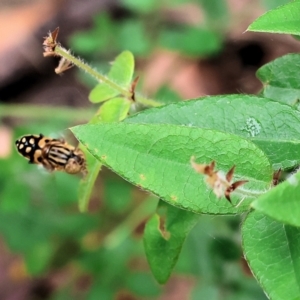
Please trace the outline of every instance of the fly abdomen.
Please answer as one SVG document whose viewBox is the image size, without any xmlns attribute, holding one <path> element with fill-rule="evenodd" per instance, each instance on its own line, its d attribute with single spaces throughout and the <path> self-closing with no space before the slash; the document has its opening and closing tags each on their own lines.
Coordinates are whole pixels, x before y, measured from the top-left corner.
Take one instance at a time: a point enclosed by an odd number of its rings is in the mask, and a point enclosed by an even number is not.
<svg viewBox="0 0 300 300">
<path fill-rule="evenodd" d="M 66 165 L 68 161 L 73 155 L 72 151 L 69 150 L 71 149 L 66 148 L 62 145 L 63 146 L 56 145 L 52 145 L 54 146 L 51 146 L 47 154 L 47 159 L 53 163 L 58 165 L 62 166 Z"/>
</svg>

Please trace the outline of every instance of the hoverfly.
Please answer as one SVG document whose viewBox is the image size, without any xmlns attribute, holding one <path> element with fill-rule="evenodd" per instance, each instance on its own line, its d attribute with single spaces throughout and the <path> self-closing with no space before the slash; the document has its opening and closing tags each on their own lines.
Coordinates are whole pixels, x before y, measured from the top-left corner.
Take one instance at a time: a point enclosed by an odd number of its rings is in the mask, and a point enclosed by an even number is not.
<svg viewBox="0 0 300 300">
<path fill-rule="evenodd" d="M 70 174 L 75 174 L 80 172 L 86 175 L 86 162 L 84 154 L 79 148 L 73 146 L 68 144 L 62 139 L 56 139 L 44 136 L 42 134 L 38 135 L 25 135 L 21 137 L 15 142 L 18 152 L 27 159 L 28 159 L 30 164 L 37 164 L 42 166 L 49 171 L 64 171 Z"/>
</svg>

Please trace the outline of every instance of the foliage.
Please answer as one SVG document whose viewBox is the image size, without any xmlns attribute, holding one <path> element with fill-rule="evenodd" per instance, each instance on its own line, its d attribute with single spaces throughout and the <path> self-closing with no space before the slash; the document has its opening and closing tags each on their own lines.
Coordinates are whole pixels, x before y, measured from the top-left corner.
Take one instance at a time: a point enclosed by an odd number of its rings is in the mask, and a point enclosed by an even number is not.
<svg viewBox="0 0 300 300">
<path fill-rule="evenodd" d="M 117 56 L 106 75 L 95 73 L 100 82 L 90 93 L 90 101 L 100 106 L 88 124 L 78 125 L 71 128 L 86 154 L 89 173 L 80 183 L 78 178 L 62 173 L 52 177 L 45 173 L 35 177 L 36 170 L 28 167 L 15 154 L 1 163 L 1 175 L 0 231 L 11 249 L 23 255 L 27 272 L 32 275 L 40 275 L 76 261 L 75 268 L 93 277 L 90 288 L 85 293 L 86 299 L 112 299 L 116 292 L 128 291 L 140 298 L 153 298 L 160 294 L 162 289 L 154 280 L 147 268 L 128 268 L 137 260 L 144 262 L 143 245 L 152 274 L 159 283 L 166 283 L 174 269 L 180 274 L 192 274 L 200 278 L 192 292 L 192 299 L 218 299 L 222 291 L 225 299 L 266 299 L 253 280 L 248 280 L 237 265 L 243 252 L 255 277 L 271 299 L 299 299 L 299 238 L 298 195 L 300 175 L 287 173 L 298 168 L 300 161 L 299 152 L 300 114 L 298 109 L 299 89 L 297 70 L 300 54 L 290 54 L 269 63 L 258 70 L 257 76 L 265 84 L 260 96 L 248 95 L 232 95 L 207 97 L 181 102 L 167 90 L 170 99 L 164 103 L 143 97 L 135 90 L 138 79 L 134 79 L 134 55 L 145 55 L 158 45 L 193 56 L 213 54 L 221 47 L 221 40 L 214 30 L 192 27 L 165 27 L 151 38 L 145 34 L 146 23 L 133 18 L 117 26 L 106 14 L 95 19 L 95 28 L 88 34 L 77 37 L 73 44 L 77 50 L 88 53 L 111 44 L 115 53 L 127 43 L 130 47 Z M 299 1 L 295 1 L 268 12 L 250 25 L 249 30 L 300 35 L 296 17 L 299 12 Z M 247 180 L 246 185 L 230 190 L 232 203 L 216 193 L 217 183 L 223 185 L 222 176 L 235 164 L 234 180 Z M 138 1 L 122 0 L 128 8 L 149 17 L 160 11 L 162 1 L 147 0 L 143 6 Z M 215 160 L 217 172 L 205 181 L 204 174 L 198 174 L 191 164 L 191 157 L 205 166 Z M 51 121 L 16 129 L 15 138 L 38 127 L 46 134 L 55 129 Z M 219 13 L 224 2 L 220 1 L 215 12 L 205 1 L 199 1 L 206 8 L 208 24 Z M 283 183 L 274 186 L 274 172 L 280 169 L 288 174 Z M 86 212 L 95 202 L 95 195 L 101 197 L 101 209 L 89 216 Z M 242 218 L 242 251 L 235 236 Z M 146 221 L 143 242 L 136 239 L 134 233 L 139 237 L 138 227 Z M 58 42 L 53 51 L 64 58 L 64 50 Z M 79 184 L 79 207 L 83 214 L 76 212 L 76 188 Z M 204 47 L 194 44 L 195 36 L 204 38 Z M 69 299 L 63 290 L 52 299 Z M 157 196 L 148 197 L 134 186 L 150 192 Z M 67 59 L 75 65 L 80 63 L 69 53 Z M 101 192 L 96 183 L 98 173 L 103 184 Z M 67 122 L 56 123 L 57 128 L 67 127 Z M 152 107 L 138 113 L 134 112 L 144 106 Z M 13 189 L 8 183 L 11 178 L 15 178 Z M 105 169 L 102 164 L 112 170 L 117 176 Z M 90 69 L 80 64 L 88 74 Z M 117 32 L 111 37 L 112 27 Z M 162 22 L 160 14 L 156 22 Z M 132 43 L 128 43 L 130 33 Z M 140 193 L 136 198 L 132 193 Z"/>
<path fill-rule="evenodd" d="M 94 18 L 94 25 L 92 29 L 75 35 L 70 40 L 72 49 L 78 53 L 87 56 L 91 59 L 97 55 L 111 55 L 112 52 L 116 54 L 124 49 L 128 50 L 138 57 L 144 57 L 148 55 L 155 49 L 159 47 L 172 50 L 177 51 L 185 55 L 194 57 L 211 55 L 216 53 L 221 50 L 223 38 L 221 34 L 228 23 L 228 15 L 226 1 L 206 1 L 200 0 L 196 2 L 204 9 L 205 15 L 205 23 L 200 22 L 192 26 L 173 22 L 165 8 L 167 6 L 169 11 L 179 12 L 185 1 L 165 1 L 150 0 L 144 1 L 126 0 L 122 0 L 124 11 L 119 12 L 124 16 L 115 19 L 107 12 L 102 12 Z"/>
</svg>

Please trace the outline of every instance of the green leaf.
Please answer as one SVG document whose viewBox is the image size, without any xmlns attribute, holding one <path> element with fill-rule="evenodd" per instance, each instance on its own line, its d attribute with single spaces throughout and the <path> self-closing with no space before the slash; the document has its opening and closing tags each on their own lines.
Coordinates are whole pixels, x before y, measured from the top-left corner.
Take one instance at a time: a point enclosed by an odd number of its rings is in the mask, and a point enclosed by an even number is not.
<svg viewBox="0 0 300 300">
<path fill-rule="evenodd" d="M 250 213 L 247 217 L 242 228 L 242 232 L 244 251 L 245 256 L 250 266 L 252 271 L 270 299 L 274 300 L 291 299 L 300 299 L 300 229 L 296 227 L 285 225 L 272 219 L 261 213 L 256 211 Z"/>
<path fill-rule="evenodd" d="M 273 10 L 267 12 L 257 19 L 249 26 L 247 30 L 252 31 L 263 32 L 278 33 L 289 34 L 300 35 L 299 17 L 300 11 L 300 1 L 292 1 Z"/>
<path fill-rule="evenodd" d="M 288 106 L 265 98 L 255 96 L 243 95 L 224 95 L 222 96 L 203 97 L 199 99 L 177 103 L 157 108 L 149 109 L 125 120 L 126 123 L 153 123 L 174 124 L 179 125 L 213 129 L 235 134 L 251 140 L 265 152 L 275 169 L 291 167 L 300 163 L 300 113 Z"/>
<path fill-rule="evenodd" d="M 216 34 L 211 31 L 206 30 L 201 28 L 191 27 L 186 26 L 186 27 L 167 29 L 162 30 L 160 34 L 159 41 L 161 46 L 172 50 L 177 51 L 189 56 L 200 56 L 209 55 L 215 53 L 220 50 L 221 46 L 221 40 Z"/>
<path fill-rule="evenodd" d="M 124 51 L 119 55 L 118 55 L 113 63 L 108 75 L 109 78 L 119 85 L 123 87 L 129 87 L 130 84 L 132 80 L 134 69 L 134 59 L 133 54 L 129 51 Z"/>
<path fill-rule="evenodd" d="M 166 282 L 170 276 L 174 266 L 178 259 L 183 244 L 187 235 L 197 222 L 199 219 L 199 215 L 183 210 L 174 207 L 164 202 L 160 201 L 155 215 L 147 222 L 144 233 L 144 245 L 148 262 L 152 272 L 157 281 L 162 284 Z"/>
<path fill-rule="evenodd" d="M 120 92 L 114 89 L 110 86 L 105 83 L 101 83 L 92 89 L 89 95 L 89 100 L 93 103 L 97 103 L 105 101 L 114 97 L 118 95 L 119 93 Z"/>
<path fill-rule="evenodd" d="M 129 88 L 130 83 L 131 83 L 134 70 L 134 58 L 131 52 L 125 51 L 118 55 L 113 63 L 111 68 L 108 74 L 108 78 L 112 81 L 120 86 L 125 88 Z M 106 83 L 104 82 L 99 84 L 93 89 L 92 89 L 89 95 L 90 102 L 97 103 L 102 102 L 114 97 L 119 94 L 119 91 L 115 89 Z"/>
<path fill-rule="evenodd" d="M 97 120 L 101 122 L 111 122 L 119 120 L 119 121 L 125 119 L 128 114 L 131 105 L 130 101 L 124 98 L 113 98 L 115 99 L 111 99 L 103 104 L 100 109 L 99 112 L 96 116 Z"/>
<path fill-rule="evenodd" d="M 300 54 L 287 54 L 261 67 L 257 72 L 257 77 L 263 82 L 264 86 L 263 94 L 265 97 L 273 99 L 280 102 L 285 103 L 291 106 L 299 106 L 300 92 L 300 77 L 299 73 L 300 61 Z"/>
<path fill-rule="evenodd" d="M 292 225 L 300 227 L 300 208 L 299 204 L 300 186 L 300 173 L 291 176 L 284 182 L 280 184 L 267 193 L 263 195 L 253 202 L 252 205 L 254 208 L 279 221 Z"/>
<path fill-rule="evenodd" d="M 191 166 L 190 159 L 194 155 L 198 163 L 208 163 L 216 159 L 218 170 L 228 171 L 233 165 L 237 166 L 235 176 L 240 179 L 247 179 L 251 181 L 245 185 L 245 189 L 265 190 L 270 183 L 272 173 L 269 162 L 261 150 L 249 141 L 234 135 L 212 130 L 164 124 L 136 124 L 115 123 L 111 124 L 91 124 L 83 125 L 71 128 L 75 135 L 97 159 L 131 182 L 153 192 L 172 205 L 197 213 L 230 214 L 248 210 L 247 200 L 239 207 L 234 207 L 224 199 L 218 200 L 211 190 L 207 188 L 203 176 L 195 172 Z M 240 200 L 236 192 L 232 195 L 235 203 Z"/>
</svg>

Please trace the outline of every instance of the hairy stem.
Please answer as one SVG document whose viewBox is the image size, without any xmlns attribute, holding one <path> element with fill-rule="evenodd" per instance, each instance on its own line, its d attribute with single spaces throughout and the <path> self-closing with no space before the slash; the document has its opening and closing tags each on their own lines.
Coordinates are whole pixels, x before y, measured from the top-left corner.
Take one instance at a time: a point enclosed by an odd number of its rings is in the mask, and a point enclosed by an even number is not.
<svg viewBox="0 0 300 300">
<path fill-rule="evenodd" d="M 65 58 L 66 59 L 71 62 L 79 68 L 83 70 L 89 74 L 93 77 L 99 82 L 103 82 L 110 86 L 124 96 L 130 99 L 132 97 L 132 93 L 125 89 L 124 89 L 109 79 L 105 76 L 101 74 L 97 71 L 81 60 L 77 58 L 60 46 L 58 44 L 55 48 L 55 53 L 60 56 Z"/>
<path fill-rule="evenodd" d="M 83 70 L 89 74 L 93 77 L 99 82 L 103 82 L 119 92 L 120 94 L 129 99 L 132 99 L 133 94 L 130 91 L 123 88 L 118 85 L 105 76 L 101 74 L 97 71 L 81 60 L 73 56 L 70 52 L 66 50 L 62 47 L 58 45 L 55 48 L 55 53 L 60 56 L 71 62 L 79 68 Z M 140 103 L 146 106 L 155 107 L 163 105 L 161 103 L 154 100 L 148 99 L 140 95 L 136 95 L 136 102 Z"/>
<path fill-rule="evenodd" d="M 140 103 L 146 106 L 155 107 L 161 106 L 163 104 L 159 102 L 151 99 L 148 99 L 140 95 L 137 95 L 136 98 L 136 102 Z"/>
</svg>

